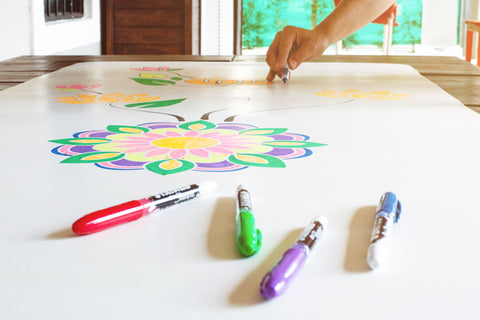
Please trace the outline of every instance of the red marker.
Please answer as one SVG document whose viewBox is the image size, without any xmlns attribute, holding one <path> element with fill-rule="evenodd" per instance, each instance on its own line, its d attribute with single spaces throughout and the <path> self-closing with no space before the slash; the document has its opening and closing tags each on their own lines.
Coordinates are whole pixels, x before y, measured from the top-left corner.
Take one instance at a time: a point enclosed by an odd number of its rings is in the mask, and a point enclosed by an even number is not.
<svg viewBox="0 0 480 320">
<path fill-rule="evenodd" d="M 131 201 L 111 207 L 93 212 L 84 216 L 72 224 L 72 229 L 76 234 L 83 235 L 94 233 L 122 224 L 136 220 L 157 210 L 162 209 L 196 198 L 205 192 L 213 191 L 216 187 L 216 183 L 212 181 L 207 181 L 199 184 L 194 184 L 155 195 L 147 198 Z"/>
</svg>

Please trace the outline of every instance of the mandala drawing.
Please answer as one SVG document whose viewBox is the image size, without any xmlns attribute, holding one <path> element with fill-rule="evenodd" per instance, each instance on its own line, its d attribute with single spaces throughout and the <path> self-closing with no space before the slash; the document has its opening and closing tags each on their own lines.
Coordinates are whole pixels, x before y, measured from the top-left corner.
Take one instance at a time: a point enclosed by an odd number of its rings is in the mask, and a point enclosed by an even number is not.
<svg viewBox="0 0 480 320">
<path fill-rule="evenodd" d="M 258 128 L 252 125 L 237 123 L 224 123 L 216 124 L 208 121 L 200 120 L 185 123 L 167 122 L 158 122 L 142 124 L 136 126 L 110 125 L 104 130 L 94 130 L 75 133 L 72 138 L 49 140 L 61 145 L 53 149 L 52 153 L 68 157 L 60 163 L 80 164 L 92 163 L 101 168 L 121 170 L 141 170 L 145 169 L 158 174 L 167 175 L 191 170 L 198 171 L 221 172 L 232 171 L 255 167 L 286 168 L 285 160 L 295 159 L 310 156 L 312 147 L 326 146 L 325 144 L 308 141 L 309 137 L 305 135 L 287 132 L 287 128 Z"/>
</svg>

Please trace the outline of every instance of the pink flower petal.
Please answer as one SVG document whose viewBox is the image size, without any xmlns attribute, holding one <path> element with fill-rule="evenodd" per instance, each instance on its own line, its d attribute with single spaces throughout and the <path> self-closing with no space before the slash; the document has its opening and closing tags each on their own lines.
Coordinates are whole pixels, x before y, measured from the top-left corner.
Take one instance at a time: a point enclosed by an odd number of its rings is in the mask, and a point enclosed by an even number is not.
<svg viewBox="0 0 480 320">
<path fill-rule="evenodd" d="M 205 133 L 201 135 L 201 137 L 205 137 L 210 138 L 215 137 L 220 135 L 220 133 L 218 132 L 207 132 L 209 133 Z"/>
<path fill-rule="evenodd" d="M 137 144 L 142 145 L 149 144 L 150 140 L 144 141 L 146 140 L 125 140 L 121 141 L 116 141 L 116 142 L 128 145 Z"/>
<path fill-rule="evenodd" d="M 225 154 L 235 154 L 234 152 L 228 149 L 223 148 L 219 147 L 207 147 L 206 150 L 216 153 Z"/>
<path fill-rule="evenodd" d="M 187 152 L 185 150 L 179 149 L 177 149 L 170 152 L 170 154 L 171 158 L 174 159 L 178 159 L 186 155 Z"/>
<path fill-rule="evenodd" d="M 198 131 L 192 130 L 193 131 L 189 131 L 184 134 L 184 136 L 189 137 L 194 137 L 199 135 Z"/>
<path fill-rule="evenodd" d="M 154 150 L 150 151 L 145 154 L 145 157 L 153 157 L 165 154 L 169 152 L 170 150 L 171 149 L 161 148 L 157 148 Z"/>
<path fill-rule="evenodd" d="M 223 139 L 236 138 L 243 138 L 243 137 L 236 134 L 231 134 L 227 135 L 221 135 L 222 140 Z"/>
<path fill-rule="evenodd" d="M 181 136 L 181 134 L 177 132 L 170 131 L 166 131 L 168 132 L 165 132 L 165 136 L 166 135 L 169 137 L 177 137 Z"/>
<path fill-rule="evenodd" d="M 143 152 L 147 151 L 154 150 L 158 147 L 152 146 L 143 146 L 141 147 L 140 147 L 129 149 L 126 151 L 124 152 L 131 153 Z"/>
<path fill-rule="evenodd" d="M 132 141 L 144 141 L 144 142 L 152 140 L 151 138 L 143 136 L 126 136 L 125 139 Z"/>
<path fill-rule="evenodd" d="M 204 149 L 192 149 L 189 151 L 191 155 L 197 156 L 203 158 L 208 158 L 210 154 L 209 152 Z"/>
<path fill-rule="evenodd" d="M 139 140 L 141 139 L 138 139 L 134 140 L 127 140 L 115 141 L 119 143 L 130 144 L 139 144 L 143 145 L 150 144 L 150 142 L 153 140 L 149 139 L 145 139 Z"/>
<path fill-rule="evenodd" d="M 260 142 L 250 140 L 240 139 L 220 139 L 216 138 L 222 143 L 231 144 L 257 144 Z"/>
<path fill-rule="evenodd" d="M 243 144 L 237 144 L 239 143 L 231 144 L 223 143 L 217 146 L 220 146 L 218 147 L 233 149 L 244 149 L 249 147 Z"/>
<path fill-rule="evenodd" d="M 159 139 L 166 138 L 166 136 L 161 134 L 153 133 L 144 133 L 144 136 L 150 138 L 155 139 Z"/>
<path fill-rule="evenodd" d="M 70 88 L 77 89 L 83 89 L 88 87 L 88 86 L 80 84 L 74 84 L 76 85 L 71 85 Z"/>
<path fill-rule="evenodd" d="M 134 148 L 146 146 L 145 145 L 144 143 L 138 144 L 134 143 L 136 144 L 121 144 L 115 145 L 115 147 L 120 148 Z"/>
<path fill-rule="evenodd" d="M 159 68 L 151 67 L 145 67 L 144 66 L 143 71 L 157 71 L 161 70 Z"/>
<path fill-rule="evenodd" d="M 226 139 L 216 138 L 220 143 L 231 144 L 256 144 L 259 142 L 252 142 L 251 140 L 235 139 Z"/>
<path fill-rule="evenodd" d="M 67 86 L 65 85 L 57 85 L 56 88 L 63 89 L 67 89 Z"/>
</svg>

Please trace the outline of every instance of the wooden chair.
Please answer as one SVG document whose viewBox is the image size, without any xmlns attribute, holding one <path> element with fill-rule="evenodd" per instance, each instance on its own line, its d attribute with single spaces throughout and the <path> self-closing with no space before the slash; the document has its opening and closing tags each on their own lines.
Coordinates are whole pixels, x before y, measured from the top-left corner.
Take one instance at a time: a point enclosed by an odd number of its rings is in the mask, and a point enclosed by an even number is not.
<svg viewBox="0 0 480 320">
<path fill-rule="evenodd" d="M 465 58 L 467 62 L 471 62 L 473 50 L 473 36 L 475 31 L 478 35 L 480 31 L 480 21 L 474 20 L 466 20 L 465 22 L 467 27 L 466 44 L 466 49 Z M 479 57 L 480 49 L 480 37 L 477 41 L 478 46 L 477 49 L 477 66 L 480 66 L 480 61 Z"/>
<path fill-rule="evenodd" d="M 370 23 L 383 24 L 384 26 L 383 49 L 385 55 L 389 55 L 392 45 L 392 36 L 394 27 L 398 26 L 396 19 L 398 12 L 398 7 L 397 3 L 395 3 L 390 7 L 382 14 Z M 338 41 L 336 45 L 336 54 L 339 54 L 342 46 L 342 41 Z M 334 0 L 335 6 L 337 6 L 342 0 Z"/>
</svg>

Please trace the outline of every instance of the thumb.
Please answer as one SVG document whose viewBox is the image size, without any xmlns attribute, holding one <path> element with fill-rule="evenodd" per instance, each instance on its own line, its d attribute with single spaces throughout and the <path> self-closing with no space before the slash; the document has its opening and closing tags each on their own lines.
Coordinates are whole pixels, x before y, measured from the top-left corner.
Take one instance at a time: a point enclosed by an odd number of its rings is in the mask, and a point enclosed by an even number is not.
<svg viewBox="0 0 480 320">
<path fill-rule="evenodd" d="M 290 55 L 288 62 L 289 65 L 292 70 L 296 69 L 300 64 L 306 61 L 310 58 L 312 48 L 305 43 L 292 53 Z"/>
</svg>

